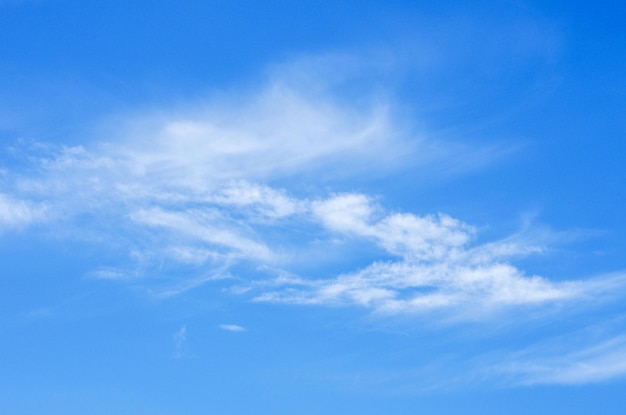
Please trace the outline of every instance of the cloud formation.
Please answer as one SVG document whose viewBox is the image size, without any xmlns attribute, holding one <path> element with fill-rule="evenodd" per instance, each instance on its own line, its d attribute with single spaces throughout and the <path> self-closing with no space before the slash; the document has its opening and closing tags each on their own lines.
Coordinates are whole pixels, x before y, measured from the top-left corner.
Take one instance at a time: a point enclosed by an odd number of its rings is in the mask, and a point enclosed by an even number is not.
<svg viewBox="0 0 626 415">
<path fill-rule="evenodd" d="M 524 240 L 512 238 L 480 245 L 470 245 L 475 229 L 445 214 L 422 216 L 406 213 L 387 213 L 363 194 L 343 194 L 311 202 L 312 217 L 320 222 L 329 232 L 353 238 L 369 240 L 394 259 L 376 261 L 364 268 L 331 278 L 309 279 L 298 277 L 281 277 L 276 280 L 277 289 L 259 295 L 254 300 L 299 304 L 357 305 L 387 314 L 419 313 L 437 311 L 456 312 L 457 316 L 468 318 L 483 316 L 487 313 L 515 306 L 544 305 L 609 293 L 615 287 L 616 281 L 599 279 L 583 281 L 554 282 L 539 276 L 529 276 L 506 261 L 512 257 L 541 251 L 541 246 L 530 246 Z"/>
<path fill-rule="evenodd" d="M 597 280 L 556 282 L 540 276 L 526 274 L 512 264 L 512 258 L 542 251 L 541 244 L 515 237 L 477 245 L 475 228 L 442 212 L 423 215 L 388 210 L 376 202 L 375 194 L 322 192 L 315 185 L 317 179 L 379 169 L 384 170 L 410 159 L 415 164 L 434 158 L 459 157 L 454 153 L 430 152 L 438 147 L 436 141 L 398 127 L 392 105 L 379 99 L 353 107 L 343 104 L 322 87 L 314 91 L 274 78 L 264 89 L 229 100 L 216 100 L 186 108 L 128 117 L 99 132 L 107 137 L 83 146 L 22 146 L 21 155 L 30 168 L 6 174 L 7 192 L 0 196 L 0 227 L 24 225 L 48 218 L 50 225 L 74 230 L 74 235 L 92 233 L 90 239 L 125 246 L 131 266 L 109 266 L 92 272 L 93 277 L 118 280 L 141 279 L 149 291 L 158 296 L 177 295 L 208 282 L 226 278 L 234 279 L 232 292 L 244 293 L 256 301 L 302 304 L 357 306 L 388 315 L 440 311 L 474 317 L 511 307 L 553 304 L 602 294 L 610 284 Z M 297 261 L 298 249 L 305 251 L 315 244 L 337 250 L 337 240 L 344 246 L 352 244 L 370 245 L 376 249 L 368 264 L 352 271 L 311 276 L 297 275 L 289 266 Z M 158 272 L 166 285 L 155 285 L 147 276 Z M 245 275 L 235 275 L 234 268 L 243 263 L 249 268 Z M 311 182 L 309 192 L 292 183 Z M 42 200 L 46 210 L 24 200 Z"/>
</svg>

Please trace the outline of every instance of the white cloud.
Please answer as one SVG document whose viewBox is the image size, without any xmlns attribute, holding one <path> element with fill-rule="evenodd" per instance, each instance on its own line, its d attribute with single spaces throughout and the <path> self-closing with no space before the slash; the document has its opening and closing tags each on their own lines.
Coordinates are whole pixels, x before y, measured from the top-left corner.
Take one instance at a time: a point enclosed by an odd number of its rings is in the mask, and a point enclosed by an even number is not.
<svg viewBox="0 0 626 415">
<path fill-rule="evenodd" d="M 232 324 L 222 324 L 218 327 L 221 328 L 223 330 L 233 332 L 242 332 L 247 330 L 247 329 L 241 326 Z"/>
<path fill-rule="evenodd" d="M 38 205 L 24 200 L 20 200 L 0 193 L 0 232 L 4 229 L 21 227 L 46 219 L 46 207 L 43 205 Z"/>
<path fill-rule="evenodd" d="M 324 200 L 317 201 L 312 204 L 313 213 L 318 217 L 327 228 L 334 231 L 354 233 L 363 235 L 367 235 L 371 232 L 367 223 L 370 219 L 373 213 L 373 208 L 368 197 L 361 194 L 344 194 Z"/>
<path fill-rule="evenodd" d="M 326 227 L 330 230 L 368 238 L 375 240 L 390 253 L 401 256 L 409 256 L 417 260 L 439 259 L 452 254 L 451 250 L 468 242 L 472 229 L 471 227 L 443 214 L 422 217 L 410 214 L 402 213 L 389 214 L 377 221 L 373 221 L 374 212 L 382 213 L 381 209 L 373 205 L 366 195 L 358 194 L 344 194 L 313 203 L 313 211 Z"/>
<path fill-rule="evenodd" d="M 356 111 L 334 103 L 330 96 L 309 96 L 293 86 L 276 82 L 260 92 L 236 102 L 216 102 L 199 109 L 193 108 L 169 115 L 157 114 L 129 120 L 123 131 L 114 132 L 123 140 L 118 140 L 112 152 L 114 158 L 124 162 L 133 178 L 149 189 L 165 190 L 182 189 L 186 192 L 202 192 L 233 180 L 264 180 L 290 174 L 317 171 L 323 167 L 333 166 L 337 168 L 355 169 L 358 163 L 368 161 L 378 165 L 396 161 L 409 150 L 407 140 L 394 128 L 384 104 Z"/>
<path fill-rule="evenodd" d="M 222 205 L 240 207 L 252 207 L 256 209 L 260 216 L 267 218 L 279 218 L 291 215 L 300 212 L 305 208 L 302 202 L 288 196 L 285 191 L 274 189 L 268 186 L 241 181 L 232 183 L 232 184 L 219 190 L 211 197 L 211 201 Z"/>
<path fill-rule="evenodd" d="M 392 314 L 425 312 L 435 310 L 463 310 L 468 317 L 507 306 L 536 304 L 578 298 L 583 294 L 574 283 L 566 284 L 557 284 L 538 277 L 525 277 L 515 268 L 506 264 L 496 264 L 474 268 L 461 265 L 441 263 L 430 265 L 411 264 L 404 262 L 380 262 L 354 273 L 346 274 L 330 279 L 310 281 L 299 284 L 290 284 L 289 288 L 259 296 L 256 300 L 296 303 L 360 305 L 370 307 L 377 311 Z"/>
<path fill-rule="evenodd" d="M 99 269 L 91 272 L 89 276 L 94 278 L 108 280 L 123 280 L 129 278 L 129 273 L 122 270 L 110 268 Z"/>
<path fill-rule="evenodd" d="M 236 225 L 231 223 L 228 227 L 221 224 L 226 221 L 218 211 L 212 211 L 208 208 L 198 210 L 176 211 L 167 211 L 157 208 L 151 209 L 141 209 L 131 214 L 131 219 L 139 224 L 168 229 L 178 238 L 189 238 L 207 243 L 211 246 L 221 246 L 226 248 L 235 255 L 265 261 L 271 260 L 272 254 L 269 249 L 263 244 L 238 234 Z M 175 252 L 180 254 L 180 250 L 173 248 Z"/>
</svg>

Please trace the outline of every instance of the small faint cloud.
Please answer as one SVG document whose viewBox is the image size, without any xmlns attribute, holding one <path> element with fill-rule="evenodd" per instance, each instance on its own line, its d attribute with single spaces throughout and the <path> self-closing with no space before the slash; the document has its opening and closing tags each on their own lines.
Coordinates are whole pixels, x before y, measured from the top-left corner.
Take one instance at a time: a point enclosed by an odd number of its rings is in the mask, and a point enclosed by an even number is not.
<svg viewBox="0 0 626 415">
<path fill-rule="evenodd" d="M 174 358 L 177 359 L 184 357 L 185 353 L 185 346 L 187 339 L 187 329 L 185 324 L 179 330 L 174 333 L 173 338 L 174 345 L 175 349 L 174 354 Z"/>
<path fill-rule="evenodd" d="M 230 324 L 222 324 L 218 326 L 223 330 L 229 331 L 232 332 L 243 332 L 248 330 L 244 327 L 238 325 Z"/>
<path fill-rule="evenodd" d="M 626 335 L 620 334 L 612 337 L 591 340 L 578 338 L 571 338 L 554 340 L 517 353 L 499 364 L 491 366 L 489 370 L 492 375 L 502 376 L 519 385 L 553 384 L 568 385 L 576 385 L 603 382 L 626 376 Z M 586 337 L 594 337 L 591 333 L 586 333 Z"/>
<path fill-rule="evenodd" d="M 93 278 L 107 280 L 124 280 L 133 276 L 129 272 L 117 269 L 111 268 L 103 268 L 101 269 L 95 270 L 89 273 L 88 272 L 88 276 Z"/>
</svg>

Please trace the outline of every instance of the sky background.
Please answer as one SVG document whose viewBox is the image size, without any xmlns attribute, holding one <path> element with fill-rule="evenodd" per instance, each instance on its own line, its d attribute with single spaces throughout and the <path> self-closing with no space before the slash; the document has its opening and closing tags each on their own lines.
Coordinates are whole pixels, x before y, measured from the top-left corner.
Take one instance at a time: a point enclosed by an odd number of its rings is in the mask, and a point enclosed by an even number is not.
<svg viewBox="0 0 626 415">
<path fill-rule="evenodd" d="M 621 414 L 626 383 L 626 218 L 623 207 L 626 202 L 626 7 L 617 2 L 543 1 L 383 1 L 254 2 L 250 1 L 127 1 L 0 0 L 0 412 L 8 414 L 244 414 L 396 413 L 451 414 Z"/>
</svg>

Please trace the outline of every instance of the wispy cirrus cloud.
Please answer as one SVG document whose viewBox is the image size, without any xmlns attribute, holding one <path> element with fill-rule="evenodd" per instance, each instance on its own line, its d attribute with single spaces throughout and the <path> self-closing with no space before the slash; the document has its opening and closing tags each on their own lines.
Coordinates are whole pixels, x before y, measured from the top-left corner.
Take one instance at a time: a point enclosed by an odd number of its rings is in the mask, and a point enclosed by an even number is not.
<svg viewBox="0 0 626 415">
<path fill-rule="evenodd" d="M 500 356 L 497 363 L 486 363 L 481 370 L 491 377 L 499 378 L 510 384 L 517 385 L 557 384 L 564 385 L 578 385 L 608 381 L 626 375 L 626 337 L 623 333 L 623 324 L 610 318 L 608 322 L 593 323 L 586 327 L 564 335 L 552 337 L 514 353 Z"/>
<path fill-rule="evenodd" d="M 331 191 L 320 192 L 324 178 L 395 169 L 410 160 L 413 167 L 460 157 L 467 159 L 488 157 L 490 145 L 461 155 L 453 144 L 446 152 L 437 140 L 399 122 L 391 99 L 364 97 L 358 105 L 347 105 L 320 81 L 310 88 L 293 80 L 314 78 L 293 76 L 305 67 L 298 63 L 299 70 L 282 79 L 274 73 L 265 87 L 237 97 L 114 119 L 116 123 L 100 130 L 100 139 L 86 146 L 26 146 L 20 151 L 28 169 L 6 172 L 7 192 L 0 200 L 0 213 L 5 223 L 30 223 L 38 217 L 38 208 L 20 200 L 43 200 L 50 217 L 75 234 L 91 234 L 105 245 L 109 239 L 125 246 L 131 266 L 108 265 L 90 274 L 97 278 L 141 281 L 151 293 L 163 297 L 177 295 L 211 281 L 234 278 L 235 292 L 250 293 L 255 301 L 327 305 L 357 306 L 388 315 L 444 311 L 459 315 L 481 316 L 503 308 L 552 304 L 602 294 L 604 285 L 598 281 L 553 281 L 543 276 L 529 275 L 512 264 L 511 258 L 542 252 L 542 245 L 513 238 L 477 244 L 475 228 L 444 213 L 420 215 L 409 212 L 390 211 L 374 201 L 376 196 L 357 192 L 336 194 Z M 365 266 L 350 271 L 307 277 L 289 269 L 313 243 L 334 251 L 336 239 L 348 244 L 368 244 L 376 249 Z M 232 268 L 244 262 L 252 269 L 275 269 L 289 279 L 260 273 L 232 276 Z M 158 271 L 166 285 L 155 285 L 147 275 Z M 307 192 L 301 182 L 313 183 Z"/>
<path fill-rule="evenodd" d="M 384 102 L 374 102 L 364 108 L 355 109 L 341 105 L 325 94 L 309 94 L 298 87 L 274 80 L 262 90 L 233 102 L 214 102 L 180 110 L 175 109 L 169 114 L 155 113 L 127 120 L 121 130 L 112 132 L 124 138 L 111 147 L 110 157 L 121 160 L 143 190 L 183 189 L 187 192 L 202 192 L 231 180 L 251 180 L 260 181 L 329 168 L 355 170 L 364 162 L 370 162 L 381 168 L 393 165 L 410 152 L 412 144 L 394 124 L 388 105 Z"/>
</svg>

